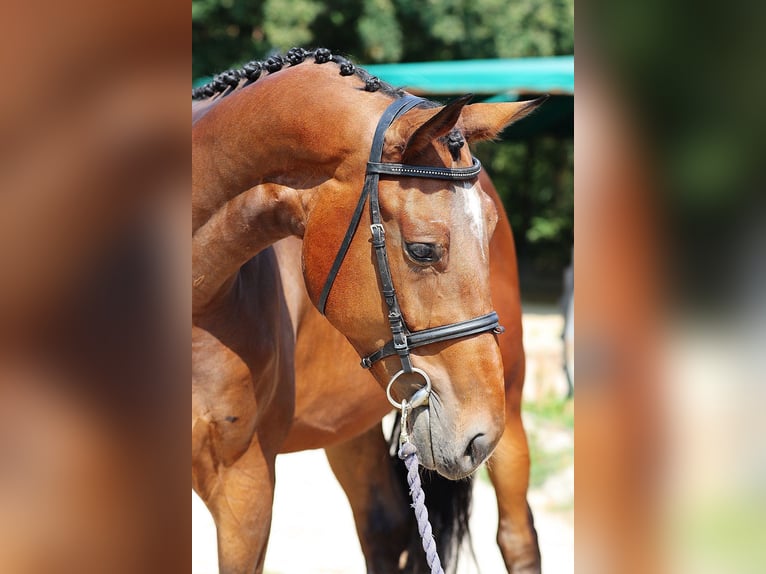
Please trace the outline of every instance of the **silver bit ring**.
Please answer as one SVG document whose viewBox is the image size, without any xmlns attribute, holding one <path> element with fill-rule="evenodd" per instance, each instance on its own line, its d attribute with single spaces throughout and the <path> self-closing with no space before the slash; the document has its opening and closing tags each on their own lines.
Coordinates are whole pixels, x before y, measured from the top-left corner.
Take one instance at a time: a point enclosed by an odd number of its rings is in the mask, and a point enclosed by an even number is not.
<svg viewBox="0 0 766 574">
<path fill-rule="evenodd" d="M 427 403 L 431 390 L 431 382 L 429 377 L 426 372 L 418 368 L 413 367 L 411 372 L 419 374 L 425 380 L 425 386 L 417 390 L 407 402 L 409 408 L 413 409 Z M 397 409 L 401 410 L 403 405 L 399 402 L 395 401 L 391 393 L 394 382 L 403 374 L 406 374 L 403 368 L 393 376 L 387 386 L 386 393 L 389 402 Z"/>
</svg>

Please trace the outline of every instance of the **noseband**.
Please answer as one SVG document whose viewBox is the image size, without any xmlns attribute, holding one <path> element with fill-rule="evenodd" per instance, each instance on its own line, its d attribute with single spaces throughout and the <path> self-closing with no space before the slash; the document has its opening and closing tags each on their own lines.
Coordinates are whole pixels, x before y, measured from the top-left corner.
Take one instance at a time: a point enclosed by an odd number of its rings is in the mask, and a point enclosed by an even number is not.
<svg viewBox="0 0 766 574">
<path fill-rule="evenodd" d="M 387 394 L 390 402 L 397 408 L 402 408 L 391 396 L 392 384 L 404 373 L 417 373 L 425 380 L 425 386 L 417 391 L 408 402 L 413 409 L 427 401 L 431 386 L 430 378 L 425 372 L 412 366 L 410 355 L 412 349 L 431 344 L 474 335 L 489 331 L 503 333 L 496 311 L 475 318 L 446 325 L 414 332 L 408 329 L 401 312 L 393 284 L 387 255 L 385 233 L 380 210 L 378 188 L 380 175 L 461 181 L 476 178 L 482 169 L 478 159 L 473 157 L 472 166 L 465 168 L 456 168 L 417 166 L 392 163 L 381 163 L 385 132 L 397 118 L 425 100 L 412 96 L 406 96 L 391 103 L 379 120 L 374 135 L 363 189 L 350 223 L 324 285 L 318 304 L 319 311 L 324 315 L 329 293 L 354 236 L 368 198 L 371 224 L 372 244 L 375 250 L 380 289 L 388 308 L 388 318 L 393 338 L 381 348 L 361 359 L 362 368 L 368 369 L 376 362 L 389 356 L 398 355 L 403 368 L 394 375 L 388 385 Z"/>
</svg>

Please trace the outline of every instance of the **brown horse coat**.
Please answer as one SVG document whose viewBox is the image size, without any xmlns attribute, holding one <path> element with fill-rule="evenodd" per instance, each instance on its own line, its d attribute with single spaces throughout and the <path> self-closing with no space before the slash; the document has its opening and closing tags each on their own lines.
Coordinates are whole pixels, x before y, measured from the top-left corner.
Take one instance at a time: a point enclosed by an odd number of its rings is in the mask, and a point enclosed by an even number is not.
<svg viewBox="0 0 766 574">
<path fill-rule="evenodd" d="M 192 419 L 193 486 L 208 505 L 217 524 L 221 572 L 261 572 L 269 529 L 274 483 L 274 458 L 279 451 L 321 444 L 316 435 L 337 443 L 367 429 L 383 413 L 383 404 L 377 400 L 360 409 L 356 400 L 350 410 L 335 404 L 335 420 L 319 420 L 325 434 L 301 432 L 293 420 L 302 413 L 326 413 L 328 409 L 307 408 L 295 379 L 296 358 L 312 355 L 296 345 L 297 319 L 316 313 L 295 292 L 295 282 L 282 275 L 273 244 L 291 235 L 302 239 L 302 271 L 309 298 L 315 304 L 360 189 L 374 125 L 391 98 L 391 93 L 363 91 L 358 77 L 342 78 L 335 67 L 305 64 L 274 73 L 194 110 L 192 211 L 193 231 Z M 405 318 L 414 331 L 488 313 L 491 308 L 488 245 L 498 219 L 496 206 L 479 184 L 453 185 L 438 180 L 381 179 L 381 205 L 390 245 L 390 263 Z M 469 338 L 430 345 L 414 353 L 414 363 L 430 372 L 434 383 L 429 404 L 414 410 L 412 435 L 425 464 L 445 475 L 465 476 L 474 470 L 498 443 L 516 407 L 507 408 L 502 352 L 493 333 L 485 333 Z M 466 145 L 457 155 L 446 147 L 443 136 L 456 129 L 468 140 L 491 138 L 510 122 L 535 108 L 528 103 L 466 105 L 464 100 L 442 107 L 412 109 L 392 125 L 385 139 L 383 161 L 465 168 L 472 160 Z M 357 232 L 336 280 L 327 307 L 327 317 L 361 355 L 379 347 L 389 336 L 366 235 Z M 412 242 L 432 242 L 442 256 L 430 264 L 414 265 L 407 252 Z M 398 369 L 394 358 L 378 362 L 371 371 L 381 388 Z M 520 336 L 518 353 L 509 356 L 510 369 L 520 372 Z M 481 450 L 467 448 L 480 436 Z"/>
</svg>

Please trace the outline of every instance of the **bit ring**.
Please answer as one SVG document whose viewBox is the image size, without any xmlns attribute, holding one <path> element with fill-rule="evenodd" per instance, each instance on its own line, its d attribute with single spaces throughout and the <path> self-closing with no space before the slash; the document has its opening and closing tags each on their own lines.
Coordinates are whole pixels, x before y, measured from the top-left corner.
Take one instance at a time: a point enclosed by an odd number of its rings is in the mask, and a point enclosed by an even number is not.
<svg viewBox="0 0 766 574">
<path fill-rule="evenodd" d="M 427 403 L 431 390 L 431 381 L 426 372 L 421 369 L 413 367 L 411 372 L 416 373 L 422 377 L 425 382 L 425 386 L 417 390 L 407 402 L 409 407 L 413 409 Z M 386 394 L 389 401 L 396 409 L 402 409 L 402 403 L 395 401 L 391 393 L 392 387 L 395 381 L 403 374 L 406 374 L 403 368 L 393 376 L 387 386 Z"/>
</svg>

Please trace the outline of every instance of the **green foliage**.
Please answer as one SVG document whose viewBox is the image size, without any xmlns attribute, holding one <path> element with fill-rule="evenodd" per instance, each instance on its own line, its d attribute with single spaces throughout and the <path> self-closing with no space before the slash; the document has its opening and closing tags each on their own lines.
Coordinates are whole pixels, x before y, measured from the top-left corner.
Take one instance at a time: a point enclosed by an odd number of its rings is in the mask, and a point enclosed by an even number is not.
<svg viewBox="0 0 766 574">
<path fill-rule="evenodd" d="M 574 450 L 571 440 L 572 433 L 574 429 L 574 400 L 555 397 L 548 397 L 533 401 L 525 401 L 523 407 L 525 426 L 527 433 L 531 464 L 530 469 L 530 488 L 540 488 L 548 479 L 569 467 L 573 464 Z M 555 447 L 551 447 L 551 437 L 566 433 L 570 439 Z"/>
<path fill-rule="evenodd" d="M 391 0 L 363 0 L 363 12 L 358 22 L 357 29 L 364 53 L 368 55 L 373 61 L 397 61 L 402 55 L 402 31 L 397 21 L 395 8 Z"/>
<path fill-rule="evenodd" d="M 273 47 L 283 52 L 294 46 L 300 46 L 308 44 L 313 40 L 313 34 L 310 27 L 313 22 L 322 9 L 322 3 L 315 0 L 266 0 L 263 4 L 264 19 L 263 24 L 263 33 Z"/>
<path fill-rule="evenodd" d="M 293 46 L 315 47 L 322 46 L 348 56 L 361 65 L 370 63 L 545 56 L 574 53 L 573 18 L 573 0 L 342 0 L 192 0 L 193 77 L 208 76 L 252 59 L 264 59 L 274 52 L 282 52 Z M 573 236 L 573 144 L 571 139 L 549 137 L 481 146 L 477 154 L 489 170 L 503 198 L 514 229 L 522 272 L 522 289 L 526 274 L 545 275 L 554 287 L 560 285 L 561 269 L 569 263 Z"/>
<path fill-rule="evenodd" d="M 192 0 L 192 38 L 193 58 L 192 69 L 193 77 L 208 76 L 261 55 L 270 49 L 270 42 L 264 37 L 263 24 L 264 17 L 262 0 Z"/>
<path fill-rule="evenodd" d="M 543 56 L 573 53 L 573 0 L 519 0 L 512 2 L 505 0 L 428 0 L 424 2 L 412 2 L 408 0 L 399 0 L 399 4 L 415 22 L 422 34 L 423 41 L 415 46 L 418 50 L 428 50 L 439 59 L 468 59 L 475 58 Z M 418 54 L 409 53 L 410 58 L 417 59 Z"/>
<path fill-rule="evenodd" d="M 535 400 L 525 400 L 523 404 L 523 410 L 524 414 L 539 423 L 543 423 L 556 430 L 574 430 L 574 398 L 560 398 L 556 396 L 548 396 Z"/>
<path fill-rule="evenodd" d="M 530 469 L 529 486 L 533 489 L 542 487 L 548 478 L 553 476 L 571 466 L 573 462 L 573 453 L 571 449 L 551 450 L 545 447 L 536 434 L 531 432 L 528 436 L 528 441 L 530 452 Z"/>
<path fill-rule="evenodd" d="M 522 290 L 524 293 L 524 272 L 548 279 L 558 288 L 561 276 L 561 270 L 569 264 L 574 237 L 573 218 L 574 207 L 573 180 L 574 145 L 572 140 L 549 137 L 536 137 L 520 142 L 510 141 L 500 144 L 489 142 L 474 145 L 474 151 L 492 176 L 495 185 L 503 200 L 514 233 L 519 260 L 527 266 L 522 273 Z M 552 287 L 547 295 L 554 298 L 559 295 Z"/>
<path fill-rule="evenodd" d="M 562 55 L 574 53 L 573 0 L 377 0 L 334 0 L 328 3 L 317 0 L 192 0 L 193 52 L 193 77 L 205 76 L 253 58 L 262 58 L 274 51 L 283 51 L 293 46 L 323 46 L 352 56 L 361 63 Z"/>
</svg>

